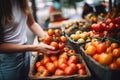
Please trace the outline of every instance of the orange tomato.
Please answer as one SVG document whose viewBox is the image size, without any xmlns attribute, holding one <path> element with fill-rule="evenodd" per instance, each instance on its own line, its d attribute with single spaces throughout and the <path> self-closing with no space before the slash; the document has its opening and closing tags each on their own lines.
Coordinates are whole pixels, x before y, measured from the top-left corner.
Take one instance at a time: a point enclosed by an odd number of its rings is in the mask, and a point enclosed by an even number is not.
<svg viewBox="0 0 120 80">
<path fill-rule="evenodd" d="M 99 44 L 98 44 L 96 49 L 97 51 L 97 53 L 101 53 L 106 51 L 107 48 L 105 43 L 101 43 Z"/>
<path fill-rule="evenodd" d="M 50 57 L 45 55 L 43 61 L 44 66 L 46 63 L 51 62 L 50 58 L 48 58 Z"/>
<path fill-rule="evenodd" d="M 54 75 L 56 76 L 60 76 L 65 74 L 63 70 L 59 69 L 56 70 Z"/>
<path fill-rule="evenodd" d="M 86 50 L 85 50 L 87 54 L 92 56 L 93 55 L 96 53 L 96 48 L 94 46 L 90 45 L 91 46 L 88 46 Z"/>
<path fill-rule="evenodd" d="M 98 61 L 99 57 L 99 54 L 95 54 L 92 56 L 95 61 Z"/>
<path fill-rule="evenodd" d="M 52 37 L 50 36 L 45 36 L 43 40 L 44 43 L 46 44 L 50 44 Z"/>
<path fill-rule="evenodd" d="M 63 70 L 68 66 L 66 63 L 61 63 L 63 64 L 59 65 L 59 68 Z"/>
<path fill-rule="evenodd" d="M 72 69 L 73 68 L 69 66 L 64 69 L 65 75 L 73 75 L 75 71 Z"/>
<path fill-rule="evenodd" d="M 50 43 L 50 46 L 56 47 L 54 48 L 56 49 L 60 48 L 59 47 L 58 43 L 54 41 Z"/>
<path fill-rule="evenodd" d="M 77 65 L 78 69 L 85 69 L 85 67 L 82 63 L 78 63 Z"/>
<path fill-rule="evenodd" d="M 113 49 L 112 53 L 114 57 L 120 57 L 120 50 L 118 48 L 114 48 L 116 49 Z"/>
<path fill-rule="evenodd" d="M 55 36 L 58 36 L 58 38 L 61 34 L 61 30 L 60 29 L 56 29 L 54 30 Z"/>
<path fill-rule="evenodd" d="M 65 36 L 61 36 L 60 39 L 60 41 L 66 43 L 67 42 L 67 38 Z"/>
<path fill-rule="evenodd" d="M 58 59 L 57 55 L 50 55 L 51 62 L 52 61 L 54 61 Z"/>
<path fill-rule="evenodd" d="M 42 65 L 42 63 L 38 61 L 38 62 L 35 63 L 36 69 L 38 69 L 38 67 Z"/>
<path fill-rule="evenodd" d="M 120 69 L 120 57 L 118 58 L 117 58 L 115 62 L 116 62 L 116 63 L 119 67 Z"/>
<path fill-rule="evenodd" d="M 114 70 L 118 69 L 118 65 L 114 62 L 109 65 L 110 69 Z"/>
<path fill-rule="evenodd" d="M 118 43 L 111 43 L 111 46 L 112 50 L 116 48 L 118 48 Z"/>
<path fill-rule="evenodd" d="M 54 73 L 56 69 L 56 67 L 52 62 L 48 62 L 47 64 L 46 62 L 46 66 L 47 70 L 51 73 Z"/>
<path fill-rule="evenodd" d="M 79 69 L 78 72 L 79 75 L 86 75 L 88 73 L 84 70 L 86 69 Z"/>
<path fill-rule="evenodd" d="M 74 49 L 70 49 L 68 52 L 68 54 L 76 54 L 76 51 Z"/>
<path fill-rule="evenodd" d="M 54 30 L 50 29 L 48 29 L 47 33 L 49 36 L 53 36 L 54 32 Z"/>
</svg>

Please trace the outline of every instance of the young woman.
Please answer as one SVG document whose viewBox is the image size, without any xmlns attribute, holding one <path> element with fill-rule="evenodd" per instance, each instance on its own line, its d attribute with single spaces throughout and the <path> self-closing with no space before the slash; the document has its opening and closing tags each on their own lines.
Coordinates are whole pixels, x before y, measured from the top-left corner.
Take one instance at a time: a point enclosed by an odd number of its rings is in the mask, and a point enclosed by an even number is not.
<svg viewBox="0 0 120 80">
<path fill-rule="evenodd" d="M 28 5 L 28 1 L 26 0 L 0 0 L 0 80 L 26 80 L 28 79 L 29 65 L 29 55 L 28 51 L 36 51 L 40 52 L 44 54 L 51 54 L 58 53 L 58 51 L 56 51 L 55 52 L 54 47 L 44 44 L 34 45 L 26 45 L 27 40 L 26 31 L 26 26 L 28 26 L 31 31 L 35 34 L 40 37 L 42 37 L 46 34 L 45 33 L 41 27 L 35 22 L 33 18 L 32 13 Z"/>
</svg>

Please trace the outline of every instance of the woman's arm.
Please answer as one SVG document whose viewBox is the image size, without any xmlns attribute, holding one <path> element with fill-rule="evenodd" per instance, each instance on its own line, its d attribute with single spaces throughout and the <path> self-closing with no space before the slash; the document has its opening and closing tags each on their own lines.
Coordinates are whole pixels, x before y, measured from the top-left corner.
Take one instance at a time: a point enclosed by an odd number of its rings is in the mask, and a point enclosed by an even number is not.
<svg viewBox="0 0 120 80">
<path fill-rule="evenodd" d="M 28 16 L 27 23 L 30 30 L 35 34 L 40 37 L 44 37 L 46 34 L 42 28 L 38 23 L 36 23 L 31 12 L 30 14 L 29 12 Z"/>
</svg>

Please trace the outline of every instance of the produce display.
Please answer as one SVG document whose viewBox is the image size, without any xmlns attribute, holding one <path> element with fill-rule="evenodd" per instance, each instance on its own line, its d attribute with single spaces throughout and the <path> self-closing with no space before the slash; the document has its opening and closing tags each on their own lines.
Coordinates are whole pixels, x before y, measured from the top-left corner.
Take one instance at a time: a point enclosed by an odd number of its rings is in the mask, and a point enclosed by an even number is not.
<svg viewBox="0 0 120 80">
<path fill-rule="evenodd" d="M 63 35 L 62 34 L 61 30 L 59 29 L 48 29 L 47 31 L 47 35 L 40 41 L 42 42 L 49 45 L 54 46 L 56 50 L 60 50 L 61 51 L 57 54 L 47 55 L 38 55 L 34 65 L 33 72 L 32 74 L 38 79 L 43 79 L 44 76 L 44 78 L 48 78 L 50 79 L 52 77 L 56 78 L 56 77 L 58 78 L 59 76 L 66 77 L 66 76 L 69 77 L 73 77 L 75 76 L 79 78 L 82 77 L 82 78 L 84 77 L 86 78 L 90 76 L 90 73 L 83 59 L 80 54 L 77 54 L 76 50 L 75 50 L 71 47 L 69 43 L 67 43 L 67 38 Z"/>
<path fill-rule="evenodd" d="M 115 70 L 120 69 L 120 48 L 119 43 L 111 41 L 112 40 L 106 39 L 105 42 L 101 42 L 100 40 L 95 40 L 90 42 L 86 44 L 84 48 L 87 55 L 89 55 L 96 61 L 102 65 L 108 67 L 112 70 Z"/>
</svg>

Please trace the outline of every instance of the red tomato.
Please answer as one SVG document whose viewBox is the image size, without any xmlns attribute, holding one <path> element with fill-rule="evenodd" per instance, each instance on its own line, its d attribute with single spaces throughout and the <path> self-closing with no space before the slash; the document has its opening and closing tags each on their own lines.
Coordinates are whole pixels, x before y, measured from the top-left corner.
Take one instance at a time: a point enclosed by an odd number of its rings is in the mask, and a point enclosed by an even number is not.
<svg viewBox="0 0 120 80">
<path fill-rule="evenodd" d="M 68 66 L 66 63 L 61 63 L 63 64 L 59 65 L 59 68 L 63 70 Z"/>
<path fill-rule="evenodd" d="M 50 55 L 51 62 L 52 61 L 56 61 L 58 59 L 57 55 Z"/>
<path fill-rule="evenodd" d="M 35 67 L 36 65 L 36 69 L 38 69 L 38 67 L 42 65 L 42 63 L 38 61 L 37 63 L 36 61 Z"/>
<path fill-rule="evenodd" d="M 59 69 L 56 70 L 54 75 L 56 76 L 60 76 L 65 74 L 63 70 Z"/>
<path fill-rule="evenodd" d="M 73 75 L 74 74 L 74 70 L 72 69 L 73 68 L 69 66 L 64 69 L 65 75 Z"/>
<path fill-rule="evenodd" d="M 73 63 L 72 62 L 69 66 L 73 69 L 74 73 L 75 73 L 77 69 L 77 65 Z"/>
<path fill-rule="evenodd" d="M 46 69 L 42 69 L 44 70 L 38 71 L 35 75 L 36 77 L 41 76 L 42 77 L 49 76 L 49 71 Z"/>
<path fill-rule="evenodd" d="M 78 69 L 85 69 L 85 67 L 82 63 L 78 63 L 77 65 Z"/>
<path fill-rule="evenodd" d="M 62 58 L 66 59 L 67 61 L 68 59 L 68 58 L 67 54 L 61 54 L 60 56 L 59 54 L 59 59 Z"/>
<path fill-rule="evenodd" d="M 43 42 L 46 44 L 50 44 L 52 37 L 50 36 L 45 36 Z"/>
<path fill-rule="evenodd" d="M 68 64 L 75 63 L 76 65 L 77 61 L 77 57 L 75 56 L 70 56 L 68 62 Z"/>
<path fill-rule="evenodd" d="M 56 61 L 53 61 L 53 63 L 56 67 L 57 69 L 58 65 L 58 60 L 54 60 Z"/>
<path fill-rule="evenodd" d="M 65 47 L 65 43 L 61 42 L 59 42 L 59 49 L 63 49 Z"/>
<path fill-rule="evenodd" d="M 53 63 L 49 62 L 47 64 L 46 62 L 46 66 L 47 70 L 51 73 L 54 73 L 56 69 L 56 67 Z"/>
<path fill-rule="evenodd" d="M 73 49 L 71 49 L 67 52 L 70 54 L 76 54 L 76 51 Z"/>
<path fill-rule="evenodd" d="M 40 72 L 41 71 L 45 69 L 47 69 L 43 66 L 39 66 L 37 70 L 38 71 Z"/>
<path fill-rule="evenodd" d="M 84 70 L 86 69 L 79 69 L 78 72 L 79 75 L 86 75 L 88 73 Z"/>
<path fill-rule="evenodd" d="M 48 29 L 47 33 L 49 36 L 53 36 L 54 34 L 54 30 L 50 29 Z"/>
<path fill-rule="evenodd" d="M 60 41 L 66 43 L 67 42 L 67 38 L 65 36 L 61 36 L 60 39 Z"/>
<path fill-rule="evenodd" d="M 97 49 L 96 47 L 98 53 L 100 53 L 105 52 L 107 48 L 105 43 L 101 43 L 97 45 Z"/>
<path fill-rule="evenodd" d="M 67 63 L 67 60 L 64 58 L 59 58 L 58 61 L 58 66 L 59 66 L 64 63 Z"/>
<path fill-rule="evenodd" d="M 91 57 L 93 57 L 93 60 L 94 58 L 97 62 L 99 58 L 99 54 L 95 54 Z"/>
<path fill-rule="evenodd" d="M 60 48 L 59 47 L 58 43 L 53 41 L 53 42 L 50 43 L 50 46 L 56 47 L 54 48 L 56 49 Z"/>
<path fill-rule="evenodd" d="M 44 65 L 49 62 L 51 61 L 49 57 L 50 56 L 44 56 L 43 63 Z"/>
</svg>

